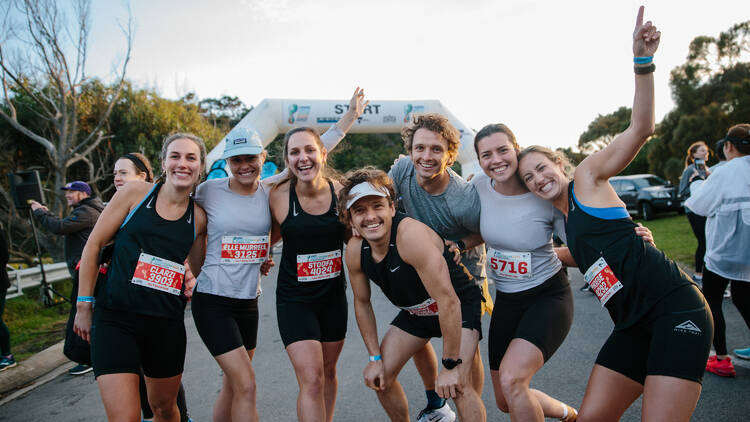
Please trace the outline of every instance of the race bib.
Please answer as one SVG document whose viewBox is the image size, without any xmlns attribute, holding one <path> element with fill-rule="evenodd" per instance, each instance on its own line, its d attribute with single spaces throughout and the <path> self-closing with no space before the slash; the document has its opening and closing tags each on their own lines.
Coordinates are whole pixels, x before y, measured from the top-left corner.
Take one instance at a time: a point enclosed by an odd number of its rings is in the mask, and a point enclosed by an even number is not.
<svg viewBox="0 0 750 422">
<path fill-rule="evenodd" d="M 332 278 L 340 275 L 342 267 L 341 249 L 333 251 L 313 254 L 297 255 L 297 277 L 299 282 L 308 282 Z"/>
<path fill-rule="evenodd" d="M 400 307 L 404 310 L 415 316 L 434 316 L 438 315 L 438 304 L 433 298 L 429 298 L 423 302 L 419 304 L 408 307 Z"/>
<path fill-rule="evenodd" d="M 532 275 L 531 266 L 531 252 L 524 252 L 502 251 L 491 248 L 489 248 L 487 254 L 491 270 L 497 278 L 511 279 L 516 280 L 523 280 L 530 279 Z"/>
<path fill-rule="evenodd" d="M 183 265 L 168 260 L 144 253 L 141 253 L 139 257 L 133 277 L 131 282 L 138 285 L 176 295 L 181 294 L 184 278 L 185 269 Z"/>
<path fill-rule="evenodd" d="M 612 296 L 624 286 L 621 283 L 616 277 L 602 256 L 584 273 L 584 279 L 600 301 L 602 308 Z"/>
<path fill-rule="evenodd" d="M 223 236 L 221 246 L 221 262 L 231 264 L 254 263 L 261 263 L 265 261 L 267 257 L 269 248 L 269 236 Z"/>
</svg>

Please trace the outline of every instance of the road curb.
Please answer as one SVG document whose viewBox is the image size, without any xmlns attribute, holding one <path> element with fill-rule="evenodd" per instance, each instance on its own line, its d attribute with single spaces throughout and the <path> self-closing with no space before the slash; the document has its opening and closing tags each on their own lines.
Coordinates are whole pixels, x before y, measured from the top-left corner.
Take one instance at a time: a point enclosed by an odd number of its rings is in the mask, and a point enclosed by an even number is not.
<svg viewBox="0 0 750 422">
<path fill-rule="evenodd" d="M 48 380 L 41 382 L 44 376 L 62 365 L 68 363 L 73 364 L 63 355 L 63 349 L 64 341 L 61 341 L 18 363 L 16 367 L 10 368 L 0 373 L 0 394 L 3 398 L 0 400 L 0 404 L 3 404 L 11 398 L 15 394 L 9 394 L 19 389 L 27 390 L 28 387 L 34 387 L 42 384 Z"/>
</svg>

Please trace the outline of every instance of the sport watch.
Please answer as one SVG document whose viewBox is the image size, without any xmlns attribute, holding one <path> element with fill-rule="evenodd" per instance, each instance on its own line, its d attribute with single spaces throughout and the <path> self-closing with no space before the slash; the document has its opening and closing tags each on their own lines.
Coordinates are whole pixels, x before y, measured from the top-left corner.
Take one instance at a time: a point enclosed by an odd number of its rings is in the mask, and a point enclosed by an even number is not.
<svg viewBox="0 0 750 422">
<path fill-rule="evenodd" d="M 463 362 L 460 358 L 458 359 L 445 358 L 441 360 L 443 365 L 446 369 L 450 370 L 454 369 L 457 366 Z"/>
</svg>

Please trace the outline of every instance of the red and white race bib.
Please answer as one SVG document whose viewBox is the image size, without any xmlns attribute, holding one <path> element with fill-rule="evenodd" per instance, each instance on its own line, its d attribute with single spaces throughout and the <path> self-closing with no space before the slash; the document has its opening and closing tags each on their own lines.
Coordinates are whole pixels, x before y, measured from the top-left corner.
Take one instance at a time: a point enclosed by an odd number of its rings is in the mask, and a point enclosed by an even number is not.
<svg viewBox="0 0 750 422">
<path fill-rule="evenodd" d="M 531 260 L 531 252 L 525 252 L 505 251 L 488 248 L 487 255 L 489 262 L 491 271 L 499 278 L 518 280 L 523 280 L 530 279 L 532 275 Z"/>
<path fill-rule="evenodd" d="M 184 279 L 185 269 L 183 265 L 155 256 L 144 253 L 141 253 L 139 257 L 133 277 L 131 282 L 135 284 L 172 294 L 177 295 L 181 294 Z"/>
<path fill-rule="evenodd" d="M 400 308 L 408 312 L 412 315 L 417 316 L 434 316 L 438 315 L 438 304 L 433 298 L 429 298 L 423 302 L 419 304 L 407 307 Z"/>
<path fill-rule="evenodd" d="M 253 263 L 261 263 L 265 261 L 267 257 L 269 248 L 269 236 L 238 236 L 223 236 L 221 247 L 221 262 L 230 264 Z"/>
<path fill-rule="evenodd" d="M 297 255 L 297 277 L 299 282 L 308 282 L 332 278 L 340 275 L 342 267 L 342 258 L 341 249 L 332 251 L 312 254 L 301 254 Z"/>
<path fill-rule="evenodd" d="M 584 273 L 584 279 L 600 301 L 602 308 L 612 296 L 624 286 L 621 283 L 616 277 L 602 256 Z"/>
</svg>

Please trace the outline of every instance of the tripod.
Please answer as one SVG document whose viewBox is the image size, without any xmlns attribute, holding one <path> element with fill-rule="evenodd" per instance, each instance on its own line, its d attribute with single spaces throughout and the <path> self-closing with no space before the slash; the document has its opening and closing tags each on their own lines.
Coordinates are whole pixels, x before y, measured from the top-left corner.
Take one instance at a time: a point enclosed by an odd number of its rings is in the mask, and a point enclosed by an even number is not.
<svg viewBox="0 0 750 422">
<path fill-rule="evenodd" d="M 48 283 L 42 260 L 41 250 L 36 229 L 33 215 L 33 211 L 29 207 L 29 216 L 31 223 L 32 230 L 35 242 L 40 271 L 42 277 L 40 289 L 40 300 L 45 307 L 49 307 L 61 304 L 63 301 L 55 301 L 53 294 L 61 298 L 65 301 L 70 302 L 70 300 L 61 293 L 56 290 Z"/>
</svg>

